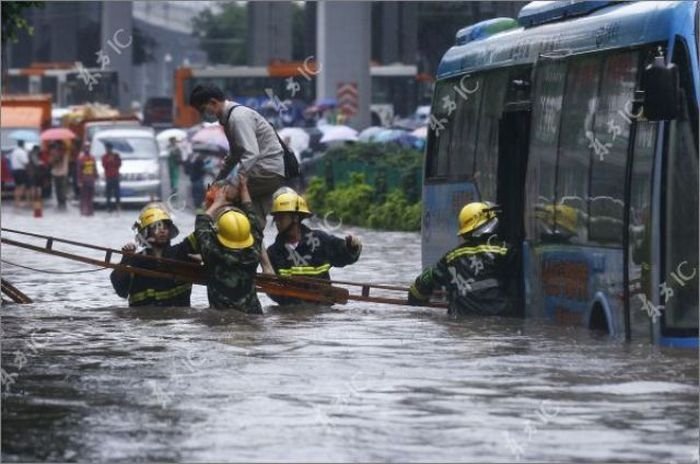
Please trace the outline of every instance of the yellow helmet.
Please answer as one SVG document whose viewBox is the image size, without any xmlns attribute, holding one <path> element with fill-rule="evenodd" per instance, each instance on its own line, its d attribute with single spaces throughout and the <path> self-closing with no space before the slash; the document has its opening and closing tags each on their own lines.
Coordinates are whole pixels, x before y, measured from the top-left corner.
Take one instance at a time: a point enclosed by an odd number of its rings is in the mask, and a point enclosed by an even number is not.
<svg viewBox="0 0 700 464">
<path fill-rule="evenodd" d="M 251 233 L 251 225 L 249 220 L 246 215 L 239 210 L 234 208 L 228 208 L 219 214 L 216 222 L 217 236 L 219 242 L 227 248 L 236 249 L 241 249 L 249 247 L 254 244 L 254 239 Z"/>
<path fill-rule="evenodd" d="M 474 231 L 496 217 L 496 213 L 493 206 L 485 202 L 475 202 L 465 205 L 460 211 L 458 219 L 459 221 L 459 231 L 457 235 L 463 235 Z"/>
<path fill-rule="evenodd" d="M 134 226 L 139 232 L 143 232 L 148 227 L 160 221 L 167 221 L 170 228 L 170 239 L 176 237 L 180 232 L 173 222 L 171 217 L 165 208 L 165 207 L 158 203 L 149 203 L 142 209 Z"/>
<path fill-rule="evenodd" d="M 304 198 L 292 189 L 287 188 L 281 193 L 277 194 L 274 198 L 271 212 L 273 215 L 279 213 L 297 213 L 303 216 L 309 217 L 312 215 Z"/>
</svg>

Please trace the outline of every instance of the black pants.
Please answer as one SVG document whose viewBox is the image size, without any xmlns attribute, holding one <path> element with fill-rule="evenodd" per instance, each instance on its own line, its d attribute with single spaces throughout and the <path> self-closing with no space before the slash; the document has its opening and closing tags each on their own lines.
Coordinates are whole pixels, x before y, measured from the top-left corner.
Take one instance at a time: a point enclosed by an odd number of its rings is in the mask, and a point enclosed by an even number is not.
<svg viewBox="0 0 700 464">
<path fill-rule="evenodd" d="M 106 181 L 106 191 L 105 189 L 106 202 L 108 211 L 114 211 L 111 201 L 112 196 L 114 196 L 116 200 L 116 208 L 120 210 L 120 183 L 119 178 L 115 178 L 111 179 L 107 178 Z"/>
</svg>

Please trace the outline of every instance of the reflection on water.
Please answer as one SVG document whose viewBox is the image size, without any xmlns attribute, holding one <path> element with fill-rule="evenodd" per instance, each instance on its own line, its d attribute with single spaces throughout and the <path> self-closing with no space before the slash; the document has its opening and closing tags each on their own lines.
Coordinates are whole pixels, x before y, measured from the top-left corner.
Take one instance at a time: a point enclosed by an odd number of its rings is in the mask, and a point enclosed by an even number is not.
<svg viewBox="0 0 700 464">
<path fill-rule="evenodd" d="M 2 366 L 9 385 L 2 402 L 2 460 L 7 461 L 273 461 L 383 460 L 458 461 L 615 461 L 694 462 L 698 440 L 698 353 L 618 343 L 585 331 L 538 322 L 496 318 L 453 321 L 440 310 L 352 303 L 331 308 L 300 307 L 282 311 L 264 296 L 266 315 L 255 317 L 206 309 L 206 289 L 195 287 L 192 309 L 130 309 L 111 291 L 107 271 L 78 274 L 40 274 L 3 264 L 3 275 L 38 302 L 31 305 L 2 307 Z M 406 284 L 420 271 L 419 235 L 355 230 L 366 245 L 358 265 L 334 272 L 335 277 L 350 280 Z M 4 208 L 2 225 L 115 247 L 130 239 L 134 212 L 85 218 L 48 212 L 40 221 Z M 79 264 L 7 247 L 2 248 L 2 260 L 57 271 L 89 269 Z M 182 231 L 191 229 L 194 217 L 181 213 L 175 220 Z"/>
</svg>

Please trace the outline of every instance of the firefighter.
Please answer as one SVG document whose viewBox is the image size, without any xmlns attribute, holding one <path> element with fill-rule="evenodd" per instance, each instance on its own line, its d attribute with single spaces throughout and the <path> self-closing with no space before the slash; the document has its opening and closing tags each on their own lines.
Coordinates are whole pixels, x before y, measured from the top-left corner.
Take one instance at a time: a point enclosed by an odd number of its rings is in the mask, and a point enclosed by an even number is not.
<svg viewBox="0 0 700 464">
<path fill-rule="evenodd" d="M 512 262 L 512 254 L 506 243 L 498 238 L 497 231 L 499 223 L 497 215 L 498 210 L 493 204 L 485 202 L 473 202 L 463 207 L 459 215 L 459 235 L 462 241 L 460 245 L 446 254 L 433 266 L 425 270 L 418 276 L 408 292 L 408 304 L 419 305 L 426 303 L 436 287 L 446 287 L 449 305 L 448 314 L 460 316 L 471 314 L 486 315 L 511 315 L 513 311 L 512 305 L 506 290 L 509 283 L 509 272 L 514 266 Z"/>
<path fill-rule="evenodd" d="M 278 231 L 275 241 L 267 250 L 272 265 L 279 276 L 303 276 L 330 280 L 330 267 L 343 267 L 356 262 L 361 254 L 362 246 L 360 239 L 350 234 L 344 238 L 337 237 L 320 230 L 311 229 L 301 222 L 312 215 L 304 198 L 290 188 L 284 187 L 275 193 L 271 212 Z M 269 296 L 280 304 L 292 304 L 301 302 L 293 299 Z"/>
<path fill-rule="evenodd" d="M 210 306 L 217 309 L 232 309 L 251 314 L 263 314 L 262 308 L 256 294 L 255 281 L 256 270 L 261 260 L 263 233 L 254 211 L 245 176 L 239 175 L 239 181 L 236 187 L 237 191 L 234 196 L 240 200 L 240 209 L 230 206 L 227 196 L 233 196 L 227 191 L 230 187 L 217 189 L 212 200 L 205 213 L 197 215 L 195 223 L 195 235 L 199 244 L 207 278 L 207 292 Z"/>
<path fill-rule="evenodd" d="M 191 234 L 181 242 L 175 245 L 171 245 L 171 240 L 177 236 L 179 232 L 167 210 L 161 203 L 150 203 L 142 209 L 134 228 L 137 232 L 137 240 L 144 248 L 141 252 L 136 253 L 137 244 L 129 243 L 122 247 L 123 257 L 121 263 L 145 269 L 159 269 L 158 263 L 151 260 L 139 259 L 139 255 L 145 255 L 192 262 L 196 257 L 198 247 L 194 234 Z M 113 286 L 117 294 L 123 298 L 128 298 L 129 306 L 171 306 L 186 307 L 190 306 L 191 283 L 168 279 L 141 276 L 118 270 L 114 270 L 110 277 Z"/>
</svg>

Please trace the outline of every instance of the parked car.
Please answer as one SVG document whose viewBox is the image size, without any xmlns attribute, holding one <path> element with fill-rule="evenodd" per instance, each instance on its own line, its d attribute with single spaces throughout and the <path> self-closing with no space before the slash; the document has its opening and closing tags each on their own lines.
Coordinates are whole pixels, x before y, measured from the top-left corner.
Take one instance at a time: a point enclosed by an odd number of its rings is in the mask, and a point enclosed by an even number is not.
<svg viewBox="0 0 700 464">
<path fill-rule="evenodd" d="M 114 129 L 129 128 L 138 128 L 140 127 L 145 129 L 135 117 L 127 117 L 123 119 L 111 118 L 113 119 L 102 119 L 86 120 L 84 123 L 83 134 L 84 138 L 83 143 L 90 143 L 96 134 L 101 131 Z"/>
<path fill-rule="evenodd" d="M 133 128 L 113 129 L 101 131 L 95 134 L 90 149 L 91 154 L 96 158 L 99 178 L 96 184 L 95 199 L 95 204 L 105 204 L 105 179 L 101 159 L 105 152 L 105 142 L 110 142 L 113 146 L 113 151 L 119 154 L 122 160 L 120 172 L 121 203 L 143 204 L 161 199 L 161 166 L 157 143 L 152 129 L 143 127 L 135 127 Z"/>
</svg>

